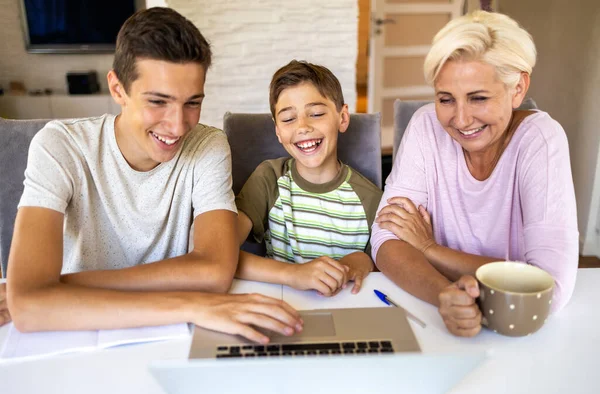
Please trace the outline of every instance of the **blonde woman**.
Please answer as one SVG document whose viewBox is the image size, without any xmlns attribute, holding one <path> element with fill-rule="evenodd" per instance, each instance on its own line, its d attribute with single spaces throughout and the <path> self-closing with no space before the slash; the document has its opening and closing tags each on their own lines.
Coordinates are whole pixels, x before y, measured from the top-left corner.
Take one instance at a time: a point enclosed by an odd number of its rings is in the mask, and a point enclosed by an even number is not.
<svg viewBox="0 0 600 394">
<path fill-rule="evenodd" d="M 473 275 L 478 267 L 492 261 L 510 259 L 538 266 L 551 274 L 556 282 L 553 311 L 563 307 L 572 295 L 578 262 L 578 236 L 575 200 L 566 135 L 561 126 L 546 113 L 539 111 L 517 111 L 527 92 L 536 58 L 536 51 L 531 36 L 514 21 L 505 15 L 478 11 L 449 22 L 435 37 L 424 65 L 425 77 L 435 87 L 435 103 L 425 106 L 415 113 L 404 135 L 392 172 L 387 180 L 371 240 L 373 258 L 380 270 L 406 291 L 438 307 L 449 332 L 461 336 L 474 336 L 481 330 L 481 314 L 475 302 L 479 289 Z"/>
</svg>

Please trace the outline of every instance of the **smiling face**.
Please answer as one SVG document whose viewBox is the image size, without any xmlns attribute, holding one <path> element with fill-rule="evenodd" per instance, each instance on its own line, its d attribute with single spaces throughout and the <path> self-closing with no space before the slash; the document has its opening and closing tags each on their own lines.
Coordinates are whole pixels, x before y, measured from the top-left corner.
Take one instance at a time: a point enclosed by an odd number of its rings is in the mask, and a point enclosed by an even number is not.
<svg viewBox="0 0 600 394">
<path fill-rule="evenodd" d="M 107 77 L 113 99 L 123 108 L 115 124 L 116 139 L 121 152 L 131 167 L 139 171 L 149 171 L 160 163 L 169 161 L 176 155 L 187 133 L 198 124 L 204 91 L 205 71 L 202 65 L 195 63 L 185 63 L 181 64 L 149 59 L 143 59 L 136 62 L 137 79 L 132 82 L 127 93 L 112 70 Z"/>
<path fill-rule="evenodd" d="M 518 107 L 523 100 L 528 87 L 529 78 L 528 74 L 522 74 L 520 82 L 515 88 L 510 89 L 497 78 L 496 72 L 493 66 L 477 61 L 458 61 L 449 61 L 442 67 L 434 84 L 436 96 L 436 112 L 438 120 L 451 137 L 458 142 L 467 153 L 488 160 L 496 155 L 502 147 L 503 139 L 512 115 L 513 109 Z"/>
<path fill-rule="evenodd" d="M 349 117 L 347 105 L 342 106 L 342 110 L 338 112 L 332 100 L 322 96 L 314 85 L 308 81 L 295 86 L 284 89 L 279 96 L 275 108 L 275 115 L 276 131 L 279 141 L 290 155 L 296 159 L 296 168 L 302 177 L 313 183 L 324 183 L 333 179 L 338 173 L 337 146 L 338 132 L 345 132 L 349 124 Z"/>
</svg>

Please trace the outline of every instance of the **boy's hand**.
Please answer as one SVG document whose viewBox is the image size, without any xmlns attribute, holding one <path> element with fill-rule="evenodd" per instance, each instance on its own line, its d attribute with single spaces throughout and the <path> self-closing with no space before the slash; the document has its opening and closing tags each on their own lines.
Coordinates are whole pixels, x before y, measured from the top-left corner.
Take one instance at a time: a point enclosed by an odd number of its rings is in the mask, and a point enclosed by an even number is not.
<svg viewBox="0 0 600 394">
<path fill-rule="evenodd" d="M 345 285 L 348 280 L 348 275 L 349 267 L 341 264 L 330 257 L 322 256 L 307 263 L 290 265 L 289 279 L 288 283 L 292 287 L 299 290 L 309 290 L 313 289 L 328 297 L 336 294 Z"/>
<path fill-rule="evenodd" d="M 362 285 L 363 280 L 369 273 L 373 271 L 374 267 L 372 260 L 365 252 L 355 252 L 341 258 L 339 262 L 340 263 L 349 269 L 348 274 L 348 281 L 354 281 L 354 285 L 351 292 L 355 294 L 359 292 Z M 344 283 L 344 289 L 346 286 Z"/>
</svg>

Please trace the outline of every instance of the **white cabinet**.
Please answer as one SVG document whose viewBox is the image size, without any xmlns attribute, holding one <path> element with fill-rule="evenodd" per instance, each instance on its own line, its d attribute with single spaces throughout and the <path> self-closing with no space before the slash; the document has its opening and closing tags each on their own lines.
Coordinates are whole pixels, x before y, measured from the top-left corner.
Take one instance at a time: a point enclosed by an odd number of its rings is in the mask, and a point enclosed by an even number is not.
<svg viewBox="0 0 600 394">
<path fill-rule="evenodd" d="M 0 96 L 0 117 L 15 119 L 47 119 L 52 118 L 52 114 L 49 97 L 43 96 Z"/>
<path fill-rule="evenodd" d="M 10 95 L 0 96 L 0 117 L 12 119 L 50 119 L 75 118 L 97 116 L 107 113 L 116 114 L 120 114 L 120 108 L 108 94 L 83 95 L 65 95 L 56 94 L 47 96 L 14 96 Z"/>
</svg>

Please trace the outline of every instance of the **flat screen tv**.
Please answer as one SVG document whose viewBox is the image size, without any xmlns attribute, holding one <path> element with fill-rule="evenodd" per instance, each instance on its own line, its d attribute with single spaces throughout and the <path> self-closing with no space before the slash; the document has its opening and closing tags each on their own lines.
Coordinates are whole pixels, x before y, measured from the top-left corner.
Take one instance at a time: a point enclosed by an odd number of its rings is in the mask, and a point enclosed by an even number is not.
<svg viewBox="0 0 600 394">
<path fill-rule="evenodd" d="M 23 25 L 27 50 L 34 53 L 51 53 L 114 52 L 116 39 L 119 30 L 124 21 L 136 11 L 136 4 L 141 2 L 136 0 L 21 0 Z"/>
</svg>

